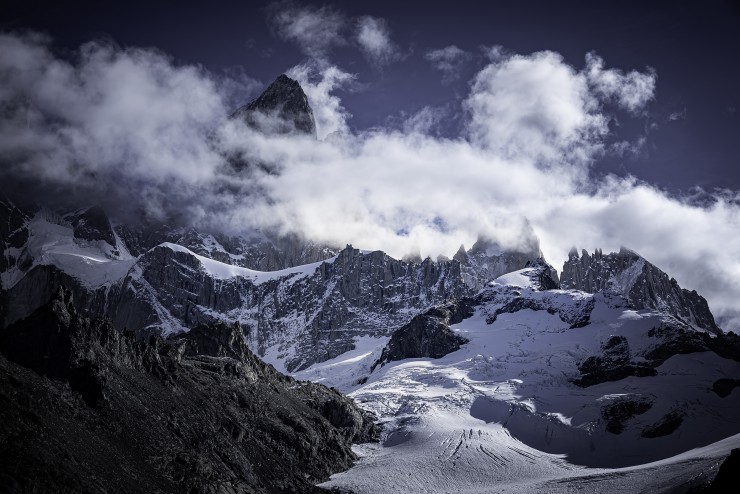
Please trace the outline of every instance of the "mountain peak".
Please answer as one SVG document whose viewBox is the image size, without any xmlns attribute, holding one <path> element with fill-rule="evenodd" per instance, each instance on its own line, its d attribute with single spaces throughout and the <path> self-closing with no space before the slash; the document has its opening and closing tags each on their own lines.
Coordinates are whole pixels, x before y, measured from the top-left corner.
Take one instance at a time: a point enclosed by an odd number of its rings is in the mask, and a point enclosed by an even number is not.
<svg viewBox="0 0 740 494">
<path fill-rule="evenodd" d="M 256 128 L 266 133 L 277 134 L 298 133 L 316 136 L 316 128 L 314 116 L 306 95 L 299 82 L 282 73 L 258 98 L 238 109 L 231 117 L 244 120 L 251 127 Z"/>
</svg>

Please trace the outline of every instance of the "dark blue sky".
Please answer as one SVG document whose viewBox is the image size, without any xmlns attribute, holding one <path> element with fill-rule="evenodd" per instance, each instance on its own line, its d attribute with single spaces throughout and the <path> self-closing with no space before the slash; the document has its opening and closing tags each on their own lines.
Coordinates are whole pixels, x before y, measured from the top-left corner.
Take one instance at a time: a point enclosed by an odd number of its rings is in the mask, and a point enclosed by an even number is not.
<svg viewBox="0 0 740 494">
<path fill-rule="evenodd" d="M 424 56 L 427 51 L 453 44 L 472 53 L 480 53 L 480 46 L 500 45 L 510 52 L 526 54 L 541 50 L 559 51 L 574 68 L 583 68 L 585 54 L 594 50 L 609 66 L 627 71 L 654 68 L 657 74 L 657 94 L 643 117 L 619 119 L 620 127 L 614 127 L 615 140 L 647 138 L 639 156 L 603 158 L 595 167 L 596 172 L 626 172 L 672 191 L 688 190 L 691 186 L 740 188 L 740 5 L 734 1 L 685 2 L 568 2 L 566 6 L 548 2 L 458 2 L 345 2 L 333 4 L 349 19 L 364 15 L 386 19 L 393 41 L 406 58 L 381 69 L 370 67 L 355 47 L 336 47 L 329 55 L 332 62 L 357 75 L 360 89 L 339 93 L 347 109 L 354 115 L 350 123 L 356 130 L 383 124 L 400 112 L 414 112 L 427 105 L 457 107 L 467 93 L 469 81 L 484 62 L 482 57 L 472 60 L 459 79 L 446 85 Z M 267 23 L 267 2 L 125 2 L 50 2 L 8 0 L 0 13 L 1 28 L 10 31 L 37 30 L 50 34 L 59 50 L 73 50 L 88 40 L 107 36 L 122 46 L 155 47 L 173 56 L 178 63 L 201 64 L 217 74 L 238 67 L 265 84 L 306 58 L 297 46 L 279 38 Z M 455 133 L 455 121 L 450 121 L 446 132 Z"/>
</svg>

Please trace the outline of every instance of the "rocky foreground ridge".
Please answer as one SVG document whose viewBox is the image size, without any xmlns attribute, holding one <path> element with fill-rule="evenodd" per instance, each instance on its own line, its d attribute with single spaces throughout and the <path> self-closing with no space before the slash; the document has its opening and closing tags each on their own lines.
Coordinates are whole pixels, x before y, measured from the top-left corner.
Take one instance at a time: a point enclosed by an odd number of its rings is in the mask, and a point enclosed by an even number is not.
<svg viewBox="0 0 740 494">
<path fill-rule="evenodd" d="M 0 451 L 0 483 L 11 492 L 81 492 L 108 491 L 115 482 L 115 492 L 314 492 L 316 484 L 336 472 L 350 467 L 356 458 L 350 447 L 352 443 L 372 441 L 377 433 L 371 417 L 344 396 L 321 385 L 298 381 L 280 374 L 254 356 L 246 345 L 240 325 L 198 326 L 186 334 L 167 339 L 152 335 L 147 341 L 138 341 L 133 334 L 116 331 L 109 320 L 84 317 L 75 310 L 70 291 L 59 290 L 53 299 L 28 317 L 4 329 L 0 335 L 0 441 L 4 446 Z"/>
</svg>

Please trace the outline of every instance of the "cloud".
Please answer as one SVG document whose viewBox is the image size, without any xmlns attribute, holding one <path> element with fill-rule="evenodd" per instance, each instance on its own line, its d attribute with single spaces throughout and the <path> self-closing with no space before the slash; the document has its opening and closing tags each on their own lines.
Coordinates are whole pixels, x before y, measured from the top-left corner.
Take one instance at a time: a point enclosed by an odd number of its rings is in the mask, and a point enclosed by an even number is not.
<svg viewBox="0 0 740 494">
<path fill-rule="evenodd" d="M 344 14 L 330 6 L 315 7 L 311 6 L 299 6 L 290 2 L 277 2 L 268 6 L 268 21 L 280 38 L 294 43 L 308 56 L 316 58 L 325 58 L 333 47 L 347 44 L 343 32 L 347 22 Z"/>
<path fill-rule="evenodd" d="M 642 136 L 633 141 L 619 141 L 612 143 L 609 147 L 609 152 L 613 155 L 625 158 L 631 158 L 633 159 L 639 157 L 644 151 L 647 140 L 646 136 Z"/>
<path fill-rule="evenodd" d="M 470 246 L 482 233 L 506 248 L 531 249 L 531 229 L 538 235 L 545 256 L 558 267 L 572 246 L 614 250 L 626 244 L 708 299 L 712 310 L 734 330 L 740 326 L 737 301 L 740 297 L 740 196 L 734 191 L 702 191 L 702 201 L 693 196 L 677 197 L 631 177 L 590 177 L 588 165 L 602 153 L 610 136 L 608 108 L 623 92 L 605 91 L 593 83 L 592 63 L 578 70 L 554 52 L 502 55 L 478 71 L 464 104 L 467 117 L 465 132 L 457 138 L 438 137 L 432 130 L 441 113 L 427 108 L 404 120 L 405 124 L 353 133 L 347 126 L 348 115 L 335 91 L 352 83 L 353 76 L 330 64 L 300 65 L 289 72 L 302 81 L 318 118 L 322 141 L 305 136 L 259 134 L 238 121 L 224 118 L 232 111 L 221 79 L 198 67 L 178 65 L 161 53 L 137 49 L 120 49 L 98 42 L 83 46 L 72 63 L 56 58 L 43 38 L 5 35 L 0 36 L 0 179 L 5 183 L 42 184 L 60 196 L 102 201 L 119 215 L 140 207 L 154 215 L 173 214 L 199 228 L 219 229 L 234 234 L 262 228 L 299 233 L 320 242 L 384 250 L 397 258 L 413 251 L 432 256 L 454 253 L 461 242 Z M 625 98 L 636 115 L 653 97 L 644 87 L 641 98 Z M 261 166 L 232 167 L 224 157 L 236 155 Z M 598 73 L 622 74 L 600 62 Z M 649 72 L 630 76 L 634 80 L 655 79 Z"/>
<path fill-rule="evenodd" d="M 473 80 L 471 93 L 464 104 L 470 115 L 469 133 L 473 141 L 497 156 L 516 161 L 536 162 L 542 164 L 565 162 L 573 164 L 588 164 L 595 154 L 602 149 L 604 137 L 608 131 L 606 116 L 600 113 L 597 98 L 589 88 L 586 76 L 564 63 L 562 56 L 553 52 L 545 51 L 526 56 L 514 55 L 490 64 L 482 69 Z"/>
<path fill-rule="evenodd" d="M 650 69 L 645 73 L 634 71 L 625 74 L 621 71 L 616 69 L 604 70 L 604 60 L 594 53 L 588 53 L 586 57 L 586 74 L 588 82 L 599 96 L 613 100 L 620 106 L 630 112 L 635 113 L 643 108 L 654 97 L 655 87 L 657 77 L 654 70 Z"/>
<path fill-rule="evenodd" d="M 157 52 L 132 48 L 123 50 L 102 42 L 89 42 L 79 50 L 79 63 L 74 65 L 53 56 L 45 39 L 35 35 L 24 37 L 0 34 L 0 77 L 4 82 L 0 97 L 0 105 L 4 110 L 0 122 L 0 157 L 5 175 L 29 179 L 31 187 L 38 181 L 59 184 L 69 194 L 79 189 L 94 188 L 104 193 L 106 188 L 120 197 L 145 195 L 153 199 L 152 212 L 163 206 L 168 201 L 166 192 L 158 186 L 171 182 L 189 191 L 211 181 L 220 159 L 204 138 L 209 128 L 224 115 L 225 110 L 217 81 L 197 66 L 175 67 L 169 57 Z M 235 85 L 243 87 L 244 80 L 221 87 L 228 95 Z M 129 184 L 132 190 L 122 190 L 119 184 Z"/>
<path fill-rule="evenodd" d="M 678 111 L 675 111 L 669 114 L 667 118 L 668 121 L 673 121 L 682 120 L 687 118 L 687 110 L 684 106 L 684 108 Z"/>
<path fill-rule="evenodd" d="M 355 38 L 362 52 L 371 64 L 381 67 L 399 59 L 400 55 L 395 45 L 390 38 L 390 31 L 385 20 L 378 18 L 369 16 L 365 16 L 358 19 L 356 34 Z"/>
<path fill-rule="evenodd" d="M 293 67 L 286 74 L 299 82 L 307 96 L 315 116 L 318 137 L 322 139 L 331 134 L 346 134 L 350 131 L 346 121 L 352 116 L 342 105 L 340 98 L 331 93 L 337 89 L 348 86 L 355 80 L 355 76 L 342 70 L 336 66 L 330 65 L 308 63 Z"/>
<path fill-rule="evenodd" d="M 464 66 L 472 59 L 472 55 L 454 45 L 450 45 L 443 48 L 428 51 L 425 55 L 425 59 L 429 61 L 435 69 L 441 71 L 443 75 L 442 83 L 448 83 L 461 77 L 461 72 Z"/>
</svg>

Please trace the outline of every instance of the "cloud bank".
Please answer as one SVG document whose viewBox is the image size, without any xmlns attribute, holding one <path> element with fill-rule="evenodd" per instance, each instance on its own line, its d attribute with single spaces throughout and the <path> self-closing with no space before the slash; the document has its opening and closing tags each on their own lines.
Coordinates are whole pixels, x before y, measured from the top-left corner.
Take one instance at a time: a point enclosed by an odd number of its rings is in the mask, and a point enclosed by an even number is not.
<svg viewBox="0 0 740 494">
<path fill-rule="evenodd" d="M 90 43 L 82 47 L 71 62 L 54 56 L 47 40 L 36 36 L 1 35 L 0 40 L 0 179 L 82 200 L 100 200 L 121 215 L 136 209 L 166 220 L 176 216 L 194 226 L 238 233 L 260 228 L 299 233 L 320 242 L 384 250 L 397 257 L 414 252 L 451 255 L 462 242 L 469 246 L 482 234 L 506 248 L 528 248 L 532 227 L 548 260 L 559 267 L 571 246 L 612 250 L 628 245 L 677 278 L 678 282 L 705 295 L 727 329 L 740 327 L 737 309 L 740 296 L 740 196 L 734 191 L 704 192 L 701 202 L 692 197 L 675 197 L 632 177 L 591 178 L 588 167 L 606 151 L 612 117 L 607 108 L 618 106 L 631 114 L 641 112 L 654 96 L 655 74 L 651 71 L 623 74 L 589 54 L 582 68 L 570 66 L 555 52 L 497 56 L 474 77 L 462 108 L 467 116 L 465 132 L 457 138 L 442 138 L 428 132 L 430 115 L 415 115 L 404 125 L 351 133 L 346 120 L 351 117 L 333 91 L 353 78 L 331 64 L 296 66 L 289 72 L 301 81 L 316 112 L 321 140 L 292 135 L 264 136 L 225 116 L 231 112 L 228 83 L 198 67 L 177 65 L 162 53 Z M 235 170 L 224 157 L 236 155 L 256 165 Z"/>
</svg>

